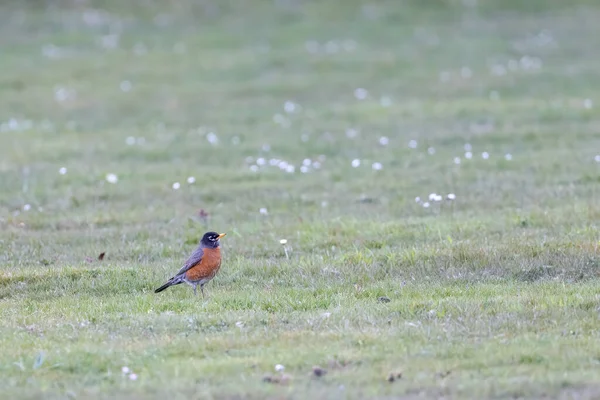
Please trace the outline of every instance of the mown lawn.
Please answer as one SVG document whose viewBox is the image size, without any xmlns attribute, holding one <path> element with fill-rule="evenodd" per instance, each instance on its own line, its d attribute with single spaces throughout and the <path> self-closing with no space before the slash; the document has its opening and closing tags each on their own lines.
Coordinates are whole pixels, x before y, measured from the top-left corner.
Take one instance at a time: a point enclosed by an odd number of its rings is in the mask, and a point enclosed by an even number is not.
<svg viewBox="0 0 600 400">
<path fill-rule="evenodd" d="M 600 53 L 600 4 L 590 0 L 468 1 L 232 1 L 126 2 L 88 1 L 7 2 L 0 5 L 0 388 L 1 398 L 296 398 L 598 398 L 600 394 Z M 173 275 L 207 229 L 229 233 L 222 241 L 224 260 L 220 274 L 205 287 L 206 300 L 182 285 L 156 295 L 153 290 Z"/>
</svg>

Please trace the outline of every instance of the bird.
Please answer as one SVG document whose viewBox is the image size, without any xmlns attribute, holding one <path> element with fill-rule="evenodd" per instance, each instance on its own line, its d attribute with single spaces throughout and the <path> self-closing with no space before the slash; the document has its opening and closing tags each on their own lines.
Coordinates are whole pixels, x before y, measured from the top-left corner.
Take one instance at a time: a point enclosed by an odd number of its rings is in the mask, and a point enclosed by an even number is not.
<svg viewBox="0 0 600 400">
<path fill-rule="evenodd" d="M 197 287 L 199 284 L 204 299 L 204 293 L 203 289 L 204 285 L 214 278 L 221 266 L 220 239 L 224 237 L 226 233 L 218 233 L 211 231 L 204 234 L 198 246 L 186 261 L 180 270 L 163 285 L 153 292 L 158 293 L 168 288 L 182 283 L 186 283 L 193 287 L 194 295 L 197 295 Z"/>
</svg>

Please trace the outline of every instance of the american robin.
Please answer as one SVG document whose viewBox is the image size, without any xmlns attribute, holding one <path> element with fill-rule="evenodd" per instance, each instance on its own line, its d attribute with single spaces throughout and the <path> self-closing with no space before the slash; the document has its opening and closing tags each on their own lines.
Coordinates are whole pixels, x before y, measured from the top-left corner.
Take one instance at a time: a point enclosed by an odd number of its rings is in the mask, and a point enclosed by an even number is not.
<svg viewBox="0 0 600 400">
<path fill-rule="evenodd" d="M 163 285 L 154 291 L 156 293 L 160 292 L 171 286 L 186 283 L 193 287 L 195 296 L 197 286 L 200 285 L 201 291 L 204 298 L 203 286 L 215 277 L 221 266 L 220 239 L 226 235 L 225 233 L 207 232 L 202 238 L 199 245 L 187 260 L 181 269 Z"/>
</svg>

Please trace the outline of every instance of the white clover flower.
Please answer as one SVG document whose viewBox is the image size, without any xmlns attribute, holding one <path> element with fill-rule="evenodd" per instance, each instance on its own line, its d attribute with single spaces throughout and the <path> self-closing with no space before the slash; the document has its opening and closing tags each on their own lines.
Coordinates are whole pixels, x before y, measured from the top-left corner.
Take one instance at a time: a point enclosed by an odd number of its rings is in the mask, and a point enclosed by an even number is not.
<svg viewBox="0 0 600 400">
<path fill-rule="evenodd" d="M 112 173 L 108 173 L 105 178 L 107 182 L 114 184 L 118 182 L 118 178 L 116 174 Z"/>
<path fill-rule="evenodd" d="M 355 98 L 359 100 L 363 100 L 367 98 L 368 94 L 368 92 L 366 89 L 362 88 L 357 88 L 354 92 L 354 94 Z"/>
</svg>

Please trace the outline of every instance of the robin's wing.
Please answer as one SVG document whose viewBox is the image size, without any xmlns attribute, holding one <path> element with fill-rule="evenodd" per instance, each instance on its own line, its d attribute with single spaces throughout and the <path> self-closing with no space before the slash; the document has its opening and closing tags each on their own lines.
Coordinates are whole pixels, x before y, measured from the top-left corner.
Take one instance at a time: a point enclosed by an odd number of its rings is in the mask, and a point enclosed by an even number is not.
<svg viewBox="0 0 600 400">
<path fill-rule="evenodd" d="M 204 254 L 204 252 L 201 246 L 198 246 L 198 247 L 190 256 L 186 261 L 181 269 L 177 272 L 176 276 L 183 274 L 191 268 L 196 265 L 201 261 Z"/>
</svg>

